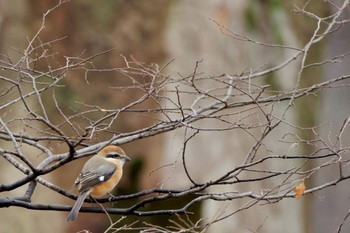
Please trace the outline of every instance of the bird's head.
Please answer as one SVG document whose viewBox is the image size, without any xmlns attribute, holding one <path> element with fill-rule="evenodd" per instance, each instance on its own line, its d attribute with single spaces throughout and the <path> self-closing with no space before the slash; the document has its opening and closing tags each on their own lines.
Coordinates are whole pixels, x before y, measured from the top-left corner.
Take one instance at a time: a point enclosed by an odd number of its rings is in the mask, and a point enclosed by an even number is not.
<svg viewBox="0 0 350 233">
<path fill-rule="evenodd" d="M 114 163 L 117 163 L 122 165 L 126 162 L 127 162 L 131 160 L 120 147 L 111 145 L 103 148 L 98 154 L 99 155 Z"/>
</svg>

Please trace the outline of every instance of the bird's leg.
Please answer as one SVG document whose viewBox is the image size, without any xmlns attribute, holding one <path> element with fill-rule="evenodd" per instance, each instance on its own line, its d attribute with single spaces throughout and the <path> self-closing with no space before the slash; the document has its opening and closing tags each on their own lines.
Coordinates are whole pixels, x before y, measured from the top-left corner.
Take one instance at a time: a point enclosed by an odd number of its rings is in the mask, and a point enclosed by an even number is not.
<svg viewBox="0 0 350 233">
<path fill-rule="evenodd" d="M 115 198 L 117 197 L 111 194 L 112 193 L 107 193 L 109 197 L 109 202 L 112 202 L 112 208 L 114 205 L 114 203 L 117 202 L 112 200 Z"/>
<path fill-rule="evenodd" d="M 109 197 L 109 202 L 112 202 L 114 198 L 115 198 L 117 197 L 111 194 L 112 193 L 107 193 L 107 194 Z"/>
</svg>

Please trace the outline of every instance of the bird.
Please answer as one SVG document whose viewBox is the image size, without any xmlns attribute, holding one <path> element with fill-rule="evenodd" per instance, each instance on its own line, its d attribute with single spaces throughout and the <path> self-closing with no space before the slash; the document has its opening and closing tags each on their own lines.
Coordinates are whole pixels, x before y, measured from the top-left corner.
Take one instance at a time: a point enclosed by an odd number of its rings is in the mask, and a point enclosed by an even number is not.
<svg viewBox="0 0 350 233">
<path fill-rule="evenodd" d="M 105 147 L 87 161 L 84 165 L 81 172 L 74 183 L 73 187 L 78 186 L 79 195 L 66 220 L 68 222 L 74 222 L 76 219 L 80 209 L 83 203 L 87 196 L 98 197 L 103 196 L 110 193 L 119 182 L 123 174 L 123 167 L 124 163 L 131 160 L 125 153 L 121 147 L 110 145 Z"/>
</svg>

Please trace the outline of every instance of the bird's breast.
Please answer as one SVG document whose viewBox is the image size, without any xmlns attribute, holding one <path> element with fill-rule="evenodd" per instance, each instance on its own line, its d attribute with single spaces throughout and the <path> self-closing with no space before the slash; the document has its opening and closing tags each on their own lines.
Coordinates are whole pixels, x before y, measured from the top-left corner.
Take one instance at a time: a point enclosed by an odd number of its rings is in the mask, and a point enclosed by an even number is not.
<svg viewBox="0 0 350 233">
<path fill-rule="evenodd" d="M 117 169 L 117 170 L 111 178 L 104 182 L 93 187 L 92 190 L 91 195 L 97 197 L 105 195 L 108 193 L 110 193 L 118 183 L 120 180 L 122 176 L 122 169 Z"/>
</svg>

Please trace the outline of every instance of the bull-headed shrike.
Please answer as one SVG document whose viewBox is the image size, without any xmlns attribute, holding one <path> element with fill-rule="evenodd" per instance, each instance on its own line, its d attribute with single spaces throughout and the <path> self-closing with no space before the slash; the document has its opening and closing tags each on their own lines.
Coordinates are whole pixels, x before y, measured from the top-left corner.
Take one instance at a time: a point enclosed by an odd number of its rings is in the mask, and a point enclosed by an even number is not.
<svg viewBox="0 0 350 233">
<path fill-rule="evenodd" d="M 83 167 L 81 172 L 74 184 L 74 186 L 78 186 L 79 195 L 66 220 L 74 222 L 84 201 L 88 195 L 95 197 L 99 197 L 107 194 L 113 190 L 120 180 L 122 176 L 123 172 L 123 166 L 125 162 L 130 161 L 130 159 L 120 147 L 116 146 L 108 146 L 103 148 L 100 152 L 88 160 Z"/>
</svg>

